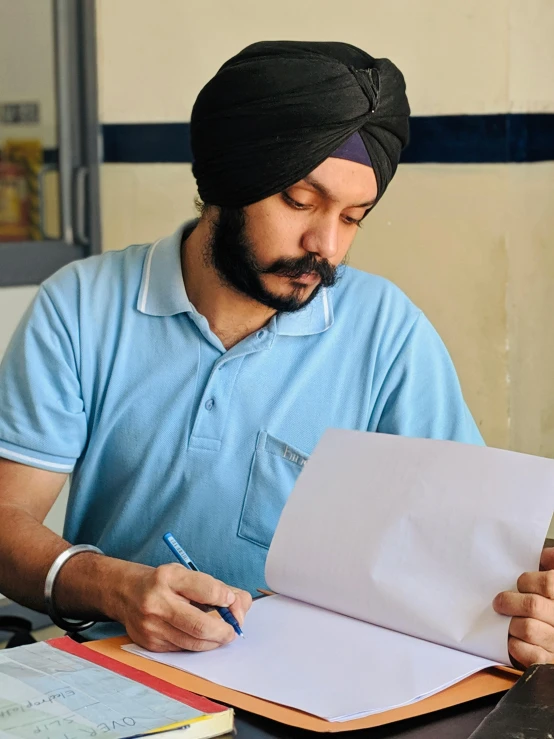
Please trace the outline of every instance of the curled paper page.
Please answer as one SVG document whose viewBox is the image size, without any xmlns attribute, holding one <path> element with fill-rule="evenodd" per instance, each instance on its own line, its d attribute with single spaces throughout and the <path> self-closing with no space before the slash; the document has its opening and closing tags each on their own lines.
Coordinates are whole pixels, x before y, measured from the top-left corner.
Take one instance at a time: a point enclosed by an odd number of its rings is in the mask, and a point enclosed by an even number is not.
<svg viewBox="0 0 554 739">
<path fill-rule="evenodd" d="M 537 568 L 554 506 L 554 460 L 512 452 L 445 441 L 414 439 L 390 435 L 328 429 L 303 470 L 281 516 L 266 562 L 266 580 L 271 589 L 281 594 L 377 625 L 503 664 L 510 664 L 507 648 L 509 619 L 494 612 L 491 601 L 501 590 L 515 590 L 518 575 Z"/>
</svg>

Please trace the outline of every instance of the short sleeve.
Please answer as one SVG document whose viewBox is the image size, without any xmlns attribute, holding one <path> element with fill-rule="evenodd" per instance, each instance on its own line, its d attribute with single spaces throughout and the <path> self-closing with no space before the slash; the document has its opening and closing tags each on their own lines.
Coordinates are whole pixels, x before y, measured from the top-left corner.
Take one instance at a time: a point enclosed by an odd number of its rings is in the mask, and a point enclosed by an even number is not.
<svg viewBox="0 0 554 739">
<path fill-rule="evenodd" d="M 52 471 L 70 473 L 86 444 L 87 424 L 78 371 L 78 340 L 43 285 L 17 328 L 0 366 L 0 457 Z M 76 311 L 71 320 L 76 321 Z"/>
<path fill-rule="evenodd" d="M 484 443 L 479 431 L 464 400 L 458 378 L 451 359 L 440 337 L 425 316 L 420 312 L 387 373 L 380 391 L 377 406 L 380 410 L 375 429 L 380 432 L 413 437 L 452 440 L 480 445 Z"/>
</svg>

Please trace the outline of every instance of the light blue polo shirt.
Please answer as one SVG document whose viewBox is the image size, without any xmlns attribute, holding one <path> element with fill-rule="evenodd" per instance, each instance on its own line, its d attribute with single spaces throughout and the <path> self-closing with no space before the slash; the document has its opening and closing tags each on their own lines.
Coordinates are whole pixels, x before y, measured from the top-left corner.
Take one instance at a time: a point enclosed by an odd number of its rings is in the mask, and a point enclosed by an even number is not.
<svg viewBox="0 0 554 739">
<path fill-rule="evenodd" d="M 202 570 L 252 593 L 264 585 L 264 562 L 280 513 L 304 463 L 327 427 L 335 427 L 483 443 L 464 401 L 454 368 L 444 345 L 426 318 L 397 287 L 380 277 L 342 266 L 339 282 L 332 289 L 322 289 L 314 301 L 299 312 L 274 316 L 268 324 L 227 351 L 188 299 L 181 274 L 180 255 L 181 227 L 176 233 L 153 244 L 135 246 L 72 263 L 45 281 L 15 334 L 0 368 L 0 456 L 33 466 L 73 475 L 64 534 L 70 542 L 95 544 L 108 555 L 156 566 L 172 560 L 161 536 L 170 529 Z M 118 633 L 108 624 L 89 631 L 91 637 Z M 366 470 L 368 495 L 387 494 L 372 488 L 370 469 Z"/>
</svg>

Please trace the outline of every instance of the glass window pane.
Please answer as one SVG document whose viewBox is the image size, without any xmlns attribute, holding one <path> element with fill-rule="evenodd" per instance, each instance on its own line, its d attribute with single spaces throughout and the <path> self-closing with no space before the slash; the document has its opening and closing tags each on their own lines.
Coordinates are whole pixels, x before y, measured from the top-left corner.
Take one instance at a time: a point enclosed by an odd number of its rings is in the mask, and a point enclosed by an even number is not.
<svg viewBox="0 0 554 739">
<path fill-rule="evenodd" d="M 0 0 L 0 241 L 4 242 L 60 239 L 59 210 L 59 189 L 57 173 L 57 108 L 55 74 L 55 46 L 53 0 Z"/>
</svg>

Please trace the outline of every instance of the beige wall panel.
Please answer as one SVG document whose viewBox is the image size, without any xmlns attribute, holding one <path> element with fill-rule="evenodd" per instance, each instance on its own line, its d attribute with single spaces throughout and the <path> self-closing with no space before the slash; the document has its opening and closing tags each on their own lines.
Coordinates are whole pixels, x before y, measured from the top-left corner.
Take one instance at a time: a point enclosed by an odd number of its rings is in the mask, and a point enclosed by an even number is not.
<svg viewBox="0 0 554 739">
<path fill-rule="evenodd" d="M 510 265 L 509 322 L 512 432 L 511 446 L 517 450 L 554 458 L 554 191 L 554 162 L 533 165 L 519 165 L 510 167 L 510 214 L 508 247 Z"/>
<path fill-rule="evenodd" d="M 181 0 L 97 0 L 97 35 L 99 110 L 100 120 L 107 122 L 172 121 L 187 120 L 190 116 L 189 95 L 187 80 L 199 80 L 194 56 L 188 50 L 189 40 L 194 31 L 197 16 L 202 4 Z M 202 35 L 210 36 L 207 27 Z"/>
<path fill-rule="evenodd" d="M 0 288 L 0 361 L 1 361 L 12 335 L 38 290 L 37 286 L 25 286 L 21 287 Z M 68 487 L 67 483 L 45 519 L 45 525 L 60 535 L 62 534 L 68 495 Z M 0 600 L 5 596 L 0 595 Z"/>
<path fill-rule="evenodd" d="M 44 175 L 43 186 L 44 210 L 44 232 L 47 239 L 57 239 L 61 238 L 60 209 L 60 193 L 59 174 L 57 170 L 50 170 Z"/>
<path fill-rule="evenodd" d="M 196 187 L 189 164 L 126 165 L 118 164 L 104 164 L 101 168 L 101 189 L 103 246 L 104 250 L 120 249 L 132 244 L 148 242 L 169 234 L 182 222 L 195 215 L 194 202 Z"/>
<path fill-rule="evenodd" d="M 40 120 L 38 124 L 16 124 L 10 125 L 0 122 L 0 145 L 6 138 L 28 138 L 39 139 L 44 147 L 57 147 L 57 118 L 54 69 L 54 20 L 52 0 L 0 0 L 0 103 L 38 102 L 40 109 Z"/>
<path fill-rule="evenodd" d="M 62 536 L 65 519 L 69 493 L 70 484 L 68 480 L 48 513 L 43 524 L 60 536 Z"/>
<path fill-rule="evenodd" d="M 508 38 L 509 0 L 418 0 L 343 0 L 339 3 L 319 0 L 281 0 L 277 3 L 257 0 L 206 0 L 199 4 L 186 0 L 98 0 L 100 117 L 104 122 L 188 121 L 193 103 L 200 88 L 224 61 L 248 44 L 263 39 L 343 40 L 364 48 L 374 56 L 390 56 L 405 73 L 413 112 L 418 115 L 503 112 L 508 107 Z"/>
<path fill-rule="evenodd" d="M 28 307 L 34 298 L 38 289 L 36 286 L 25 286 L 21 287 L 12 287 L 0 288 L 0 361 L 11 339 L 12 335 Z"/>
<path fill-rule="evenodd" d="M 430 319 L 446 343 L 458 371 L 466 399 L 487 443 L 492 446 L 507 447 L 509 442 L 506 334 L 506 304 L 507 260 L 504 235 L 504 217 L 505 171 L 500 167 L 406 165 L 401 167 L 389 191 L 359 233 L 351 253 L 350 265 L 386 276 L 402 288 Z"/>
<path fill-rule="evenodd" d="M 509 61 L 510 109 L 519 112 L 554 112 L 554 2 L 550 0 L 512 0 L 510 16 L 510 50 Z"/>
</svg>

